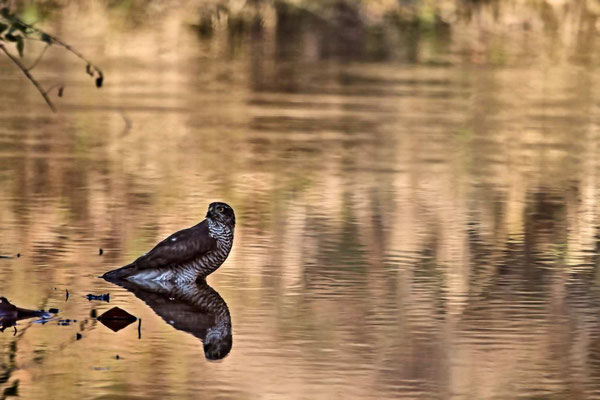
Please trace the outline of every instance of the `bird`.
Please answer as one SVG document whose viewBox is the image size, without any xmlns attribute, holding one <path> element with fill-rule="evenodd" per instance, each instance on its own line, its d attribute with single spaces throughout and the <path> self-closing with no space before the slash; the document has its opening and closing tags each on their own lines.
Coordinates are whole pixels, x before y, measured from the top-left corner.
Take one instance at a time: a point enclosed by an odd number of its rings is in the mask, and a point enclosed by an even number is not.
<svg viewBox="0 0 600 400">
<path fill-rule="evenodd" d="M 205 220 L 189 228 L 178 231 L 167 237 L 150 250 L 129 264 L 106 273 L 102 276 L 105 280 L 114 282 L 120 280 L 138 281 L 142 280 L 165 281 L 180 284 L 201 280 L 219 268 L 228 256 L 233 244 L 235 224 L 235 214 L 233 210 L 228 204 L 221 202 L 214 202 L 209 205 Z"/>
</svg>

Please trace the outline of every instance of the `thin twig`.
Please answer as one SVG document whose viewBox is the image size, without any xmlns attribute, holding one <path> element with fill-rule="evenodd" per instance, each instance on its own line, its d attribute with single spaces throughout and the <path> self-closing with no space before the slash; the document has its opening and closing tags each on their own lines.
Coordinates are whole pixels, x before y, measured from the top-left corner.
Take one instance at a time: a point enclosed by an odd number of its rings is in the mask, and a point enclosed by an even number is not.
<svg viewBox="0 0 600 400">
<path fill-rule="evenodd" d="M 31 25 L 26 23 L 20 19 L 16 17 L 13 18 L 27 28 L 31 29 L 36 32 L 43 35 L 47 35 L 51 40 L 51 41 L 56 43 L 65 48 L 87 63 L 89 65 L 98 73 L 101 78 L 103 75 L 102 71 L 94 64 L 84 56 L 78 51 L 57 37 L 44 32 L 37 28 Z"/>
<path fill-rule="evenodd" d="M 49 44 L 47 44 L 43 49 L 37 58 L 28 69 L 28 71 L 31 71 L 38 63 L 41 59 L 45 53 L 49 46 Z"/>
<path fill-rule="evenodd" d="M 52 85 L 46 89 L 46 93 L 50 93 L 53 89 L 58 88 L 64 87 L 64 83 L 57 83 L 53 85 Z"/>
<path fill-rule="evenodd" d="M 132 123 L 128 116 L 126 115 L 124 111 L 121 110 L 120 113 L 125 123 L 125 124 L 124 128 L 121 134 L 121 137 L 123 137 L 127 135 L 131 129 L 132 127 Z"/>
<path fill-rule="evenodd" d="M 53 104 L 49 98 L 36 79 L 32 76 L 24 65 L 6 49 L 4 45 L 0 43 L 0 48 L 22 71 L 26 76 L 33 84 L 37 89 L 53 112 L 57 112 Z"/>
</svg>

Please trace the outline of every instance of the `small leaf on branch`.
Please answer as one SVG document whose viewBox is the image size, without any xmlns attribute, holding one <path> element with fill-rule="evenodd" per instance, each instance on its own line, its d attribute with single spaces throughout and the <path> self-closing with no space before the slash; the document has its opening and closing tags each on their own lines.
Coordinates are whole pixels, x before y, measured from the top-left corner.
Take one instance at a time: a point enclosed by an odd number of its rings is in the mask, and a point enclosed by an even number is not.
<svg viewBox="0 0 600 400">
<path fill-rule="evenodd" d="M 13 23 L 13 27 L 12 25 L 11 29 L 18 30 L 24 33 L 26 33 L 27 27 L 20 22 L 18 21 L 14 22 Z"/>
<path fill-rule="evenodd" d="M 41 35 L 41 39 L 44 43 L 45 42 L 49 44 L 52 44 L 52 39 L 48 34 L 44 33 L 42 33 Z"/>
<path fill-rule="evenodd" d="M 24 46 L 24 42 L 23 37 L 19 36 L 17 38 L 17 45 L 16 43 L 17 49 L 21 58 L 23 57 Z"/>
<path fill-rule="evenodd" d="M 103 76 L 101 75 L 97 78 L 96 79 L 96 87 L 98 88 L 102 87 L 103 81 Z"/>
<path fill-rule="evenodd" d="M 58 97 L 62 97 L 63 96 L 64 88 L 62 85 L 60 88 L 59 86 L 58 93 Z"/>
</svg>

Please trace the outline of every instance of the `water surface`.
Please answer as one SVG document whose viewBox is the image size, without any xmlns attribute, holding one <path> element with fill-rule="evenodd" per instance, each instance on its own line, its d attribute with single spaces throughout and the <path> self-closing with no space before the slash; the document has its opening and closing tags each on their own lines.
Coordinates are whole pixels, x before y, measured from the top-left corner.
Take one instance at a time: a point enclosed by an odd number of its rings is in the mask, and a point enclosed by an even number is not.
<svg viewBox="0 0 600 400">
<path fill-rule="evenodd" d="M 600 397 L 599 167 L 600 115 L 596 99 L 597 75 L 593 66 L 532 57 L 501 64 L 458 61 L 450 54 L 444 63 L 356 60 L 290 55 L 269 37 L 250 37 L 235 45 L 203 40 L 181 22 L 181 12 L 149 25 L 117 29 L 111 13 L 70 7 L 48 25 L 103 67 L 106 87 L 96 91 L 79 64 L 54 48 L 36 71 L 42 83 L 66 82 L 65 97 L 55 100 L 60 113 L 52 114 L 32 87 L 6 59 L 0 57 L 0 254 L 22 257 L 0 260 L 0 293 L 21 308 L 60 308 L 57 318 L 74 320 L 70 324 L 18 322 L 16 336 L 10 328 L 0 334 L 1 387 L 26 399 L 133 398 L 263 398 L 324 399 L 337 398 L 568 399 Z M 97 278 L 101 273 L 132 261 L 170 233 L 201 221 L 210 201 L 226 201 L 235 209 L 238 223 L 232 254 L 207 283 L 229 307 L 232 331 L 232 350 L 220 361 L 207 360 L 199 334 L 173 320 L 155 302 Z M 115 332 L 93 318 L 116 305 L 142 320 Z M 110 293 L 110 302 L 87 300 L 87 294 Z"/>
</svg>

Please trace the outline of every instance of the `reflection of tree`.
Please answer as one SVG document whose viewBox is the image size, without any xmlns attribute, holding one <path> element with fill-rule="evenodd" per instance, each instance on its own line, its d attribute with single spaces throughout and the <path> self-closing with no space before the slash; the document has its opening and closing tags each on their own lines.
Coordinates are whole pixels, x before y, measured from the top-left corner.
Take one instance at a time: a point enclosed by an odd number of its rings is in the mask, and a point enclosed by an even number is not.
<svg viewBox="0 0 600 400">
<path fill-rule="evenodd" d="M 36 283 L 56 280 L 91 285 L 91 277 L 145 249 L 166 234 L 201 218 L 207 203 L 215 198 L 231 199 L 241 216 L 232 257 L 214 277 L 227 291 L 228 304 L 244 324 L 235 355 L 247 369 L 218 371 L 229 382 L 260 386 L 262 393 L 280 393 L 281 388 L 312 388 L 319 368 L 338 371 L 339 385 L 320 384 L 324 397 L 384 394 L 393 399 L 410 390 L 445 394 L 465 393 L 464 398 L 485 398 L 478 388 L 511 399 L 524 384 L 551 398 L 548 390 L 566 394 L 575 381 L 585 381 L 587 395 L 598 387 L 598 235 L 598 116 L 594 70 L 540 60 L 510 68 L 489 68 L 467 64 L 439 65 L 305 63 L 306 58 L 275 60 L 267 23 L 258 54 L 229 54 L 215 31 L 214 44 L 227 58 L 206 58 L 203 47 L 182 69 L 155 63 L 155 52 L 136 53 L 144 67 L 128 66 L 119 71 L 121 82 L 134 82 L 111 100 L 133 111 L 134 127 L 125 139 L 118 136 L 123 121 L 114 108 L 81 110 L 64 125 L 44 119 L 5 119 L 4 129 L 15 133 L 14 156 L 1 161 L 7 170 L 0 209 L 7 242 L 32 258 L 6 264 L 5 282 L 29 289 L 19 273 L 37 271 L 27 277 Z M 120 48 L 106 40 L 107 51 L 120 56 L 143 43 L 155 43 L 157 31 L 162 42 L 186 44 L 177 20 L 129 36 L 134 42 Z M 174 359 L 159 358 L 175 368 L 186 349 L 168 348 Z M 148 350 L 147 366 L 160 359 Z M 109 251 L 96 258 L 98 244 Z M 147 380 L 155 379 L 155 368 L 148 369 Z M 194 37 L 186 51 L 200 46 Z M 252 343 L 269 343 L 267 350 Z"/>
</svg>

